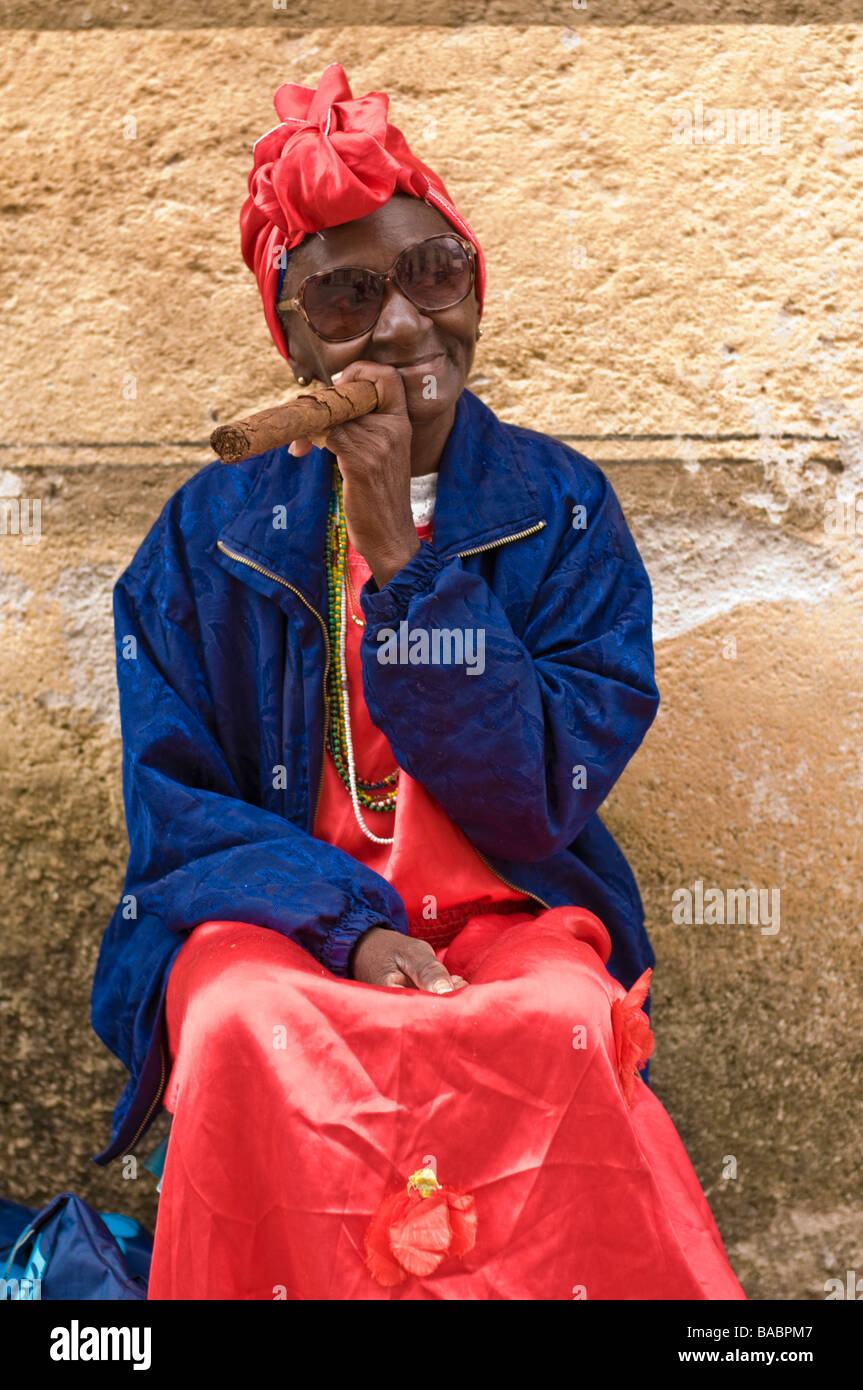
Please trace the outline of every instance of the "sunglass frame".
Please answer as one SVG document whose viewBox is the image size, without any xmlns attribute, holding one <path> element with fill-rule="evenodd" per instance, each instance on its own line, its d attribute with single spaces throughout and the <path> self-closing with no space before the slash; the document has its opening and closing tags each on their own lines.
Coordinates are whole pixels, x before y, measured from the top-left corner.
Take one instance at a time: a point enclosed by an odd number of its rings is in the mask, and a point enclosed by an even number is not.
<svg viewBox="0 0 863 1390">
<path fill-rule="evenodd" d="M 410 302 L 425 313 L 438 313 L 454 307 L 468 297 L 475 283 L 476 269 L 476 249 L 470 241 L 454 233 L 447 232 L 434 235 L 403 249 L 387 272 L 373 271 L 366 267 L 354 265 L 336 266 L 324 271 L 312 273 L 301 282 L 295 297 L 281 301 L 276 306 L 278 311 L 293 310 L 300 312 L 313 333 L 324 341 L 335 343 L 347 342 L 365 336 L 373 330 L 377 323 L 383 308 L 386 283 L 394 283 Z M 304 298 L 307 287 L 311 282 L 326 275 L 332 274 L 336 270 L 358 270 L 375 277 L 379 284 L 380 302 L 374 319 L 370 326 L 343 338 L 334 338 L 321 333 L 312 322 L 305 307 Z M 470 272 L 469 282 L 465 293 L 449 304 L 433 310 L 417 304 L 400 283 L 395 273 L 397 266 L 404 256 L 429 242 L 444 239 L 457 242 L 467 256 Z"/>
</svg>

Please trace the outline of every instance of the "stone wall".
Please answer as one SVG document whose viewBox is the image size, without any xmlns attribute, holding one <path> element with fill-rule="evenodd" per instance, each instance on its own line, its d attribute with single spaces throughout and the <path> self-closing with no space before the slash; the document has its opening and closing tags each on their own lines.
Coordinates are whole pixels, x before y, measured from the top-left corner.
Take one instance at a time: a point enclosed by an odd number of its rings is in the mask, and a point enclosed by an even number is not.
<svg viewBox="0 0 863 1390">
<path fill-rule="evenodd" d="M 863 16 L 860 5 L 723 5 L 721 25 L 700 5 L 364 5 L 362 28 L 339 5 L 91 0 L 59 6 L 7 0 L 0 58 L 4 250 L 1 267 L 3 391 L 0 397 L 0 707 L 0 838 L 1 1192 L 36 1205 L 69 1188 L 98 1205 L 155 1220 L 155 1181 L 138 1165 L 93 1166 L 126 1074 L 89 1030 L 89 989 L 100 935 L 118 896 L 125 862 L 110 590 L 169 495 L 211 457 L 206 441 L 214 423 L 280 400 L 292 378 L 268 337 L 255 284 L 239 255 L 237 222 L 255 138 L 275 123 L 271 95 L 283 80 L 314 85 L 327 62 L 341 61 L 356 93 L 388 91 L 391 117 L 442 178 L 482 241 L 490 266 L 486 313 L 471 386 L 501 417 L 566 438 L 608 470 L 654 580 L 660 716 L 604 811 L 639 874 L 656 954 L 653 1084 L 682 1134 L 750 1298 L 824 1298 L 825 1279 L 863 1268 L 863 1205 L 859 1182 L 861 765 L 861 552 L 863 476 L 860 339 Z M 778 889 L 781 918 L 739 927 L 675 922 L 679 889 Z M 709 109 L 723 112 L 723 139 L 698 143 Z"/>
</svg>

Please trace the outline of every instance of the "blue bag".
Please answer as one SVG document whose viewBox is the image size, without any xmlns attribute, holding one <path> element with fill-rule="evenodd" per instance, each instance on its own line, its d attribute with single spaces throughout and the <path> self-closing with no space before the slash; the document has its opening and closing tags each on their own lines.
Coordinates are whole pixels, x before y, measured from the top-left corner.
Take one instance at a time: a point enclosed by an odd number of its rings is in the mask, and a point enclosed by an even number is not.
<svg viewBox="0 0 863 1390">
<path fill-rule="evenodd" d="M 4 1299 L 93 1300 L 146 1300 L 152 1236 L 134 1219 L 115 1213 L 99 1213 L 72 1193 L 61 1193 L 39 1212 L 0 1198 L 0 1294 Z"/>
</svg>

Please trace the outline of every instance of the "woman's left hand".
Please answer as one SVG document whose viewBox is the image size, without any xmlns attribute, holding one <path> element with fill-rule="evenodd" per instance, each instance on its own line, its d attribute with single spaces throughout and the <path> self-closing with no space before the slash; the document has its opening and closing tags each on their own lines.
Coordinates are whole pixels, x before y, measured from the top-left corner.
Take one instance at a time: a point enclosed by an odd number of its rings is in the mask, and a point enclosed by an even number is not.
<svg viewBox="0 0 863 1390">
<path fill-rule="evenodd" d="M 330 430 L 325 445 L 335 454 L 342 477 L 346 526 L 350 544 L 365 558 L 380 589 L 420 550 L 410 504 L 411 450 L 412 430 L 403 383 L 398 371 L 391 366 L 357 360 L 332 379 L 336 386 L 360 379 L 374 381 L 380 403 L 375 411 Z M 299 458 L 312 447 L 309 439 L 297 439 L 289 447 L 289 452 Z"/>
<path fill-rule="evenodd" d="M 467 981 L 459 975 L 452 975 L 437 958 L 429 942 L 382 927 L 372 927 L 360 937 L 352 953 L 349 972 L 351 978 L 366 983 L 393 988 L 415 989 L 438 994 L 454 992 L 466 986 Z"/>
</svg>

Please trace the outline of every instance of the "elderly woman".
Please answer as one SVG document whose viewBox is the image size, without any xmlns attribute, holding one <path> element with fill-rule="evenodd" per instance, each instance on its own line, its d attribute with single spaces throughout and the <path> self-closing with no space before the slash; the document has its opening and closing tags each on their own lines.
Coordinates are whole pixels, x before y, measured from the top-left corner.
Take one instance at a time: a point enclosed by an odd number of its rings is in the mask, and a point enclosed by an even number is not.
<svg viewBox="0 0 863 1390">
<path fill-rule="evenodd" d="M 669 1118 L 639 1073 L 653 1044 L 643 1005 L 652 962 L 634 878 L 597 812 L 655 716 L 649 583 L 609 482 L 589 461 L 550 437 L 503 423 L 467 389 L 482 309 L 486 266 L 476 238 L 435 175 L 410 153 L 379 92 L 354 100 L 341 66 L 329 65 L 316 91 L 287 83 L 274 97 L 280 123 L 257 142 L 241 223 L 244 258 L 256 274 L 272 336 L 300 383 L 374 381 L 380 408 L 330 431 L 323 449 L 301 440 L 235 465 L 210 464 L 171 499 L 114 591 L 130 856 L 123 895 L 103 940 L 93 992 L 93 1026 L 131 1072 L 101 1164 L 133 1148 L 162 1105 L 173 1115 L 162 1184 L 150 1288 L 151 1298 L 324 1299 L 742 1298 L 693 1170 Z"/>
</svg>

